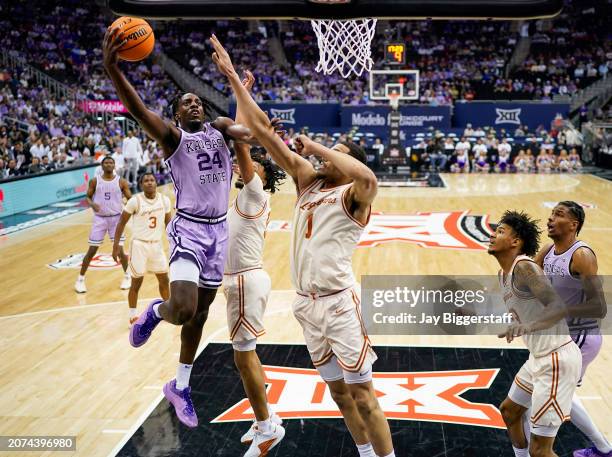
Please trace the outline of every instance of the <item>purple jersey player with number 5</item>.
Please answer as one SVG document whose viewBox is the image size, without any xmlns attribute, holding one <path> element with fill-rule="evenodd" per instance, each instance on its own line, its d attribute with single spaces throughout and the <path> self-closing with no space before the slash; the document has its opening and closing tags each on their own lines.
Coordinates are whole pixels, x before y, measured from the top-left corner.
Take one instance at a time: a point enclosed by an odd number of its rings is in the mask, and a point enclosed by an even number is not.
<svg viewBox="0 0 612 457">
<path fill-rule="evenodd" d="M 227 141 L 231 139 L 249 143 L 255 142 L 249 130 L 228 118 L 220 117 L 211 122 L 205 122 L 205 106 L 198 96 L 187 92 L 172 102 L 173 122 L 168 122 L 147 108 L 117 65 L 117 50 L 125 40 L 119 28 L 108 29 L 104 39 L 104 65 L 122 102 L 147 133 L 163 148 L 165 160 L 170 167 L 176 195 L 176 215 L 167 228 L 171 250 L 170 263 L 170 300 L 154 299 L 131 328 L 129 338 L 132 346 L 139 347 L 146 343 L 155 327 L 163 320 L 169 323 L 182 326 L 179 365 L 176 378 L 166 384 L 163 389 L 165 396 L 174 406 L 179 420 L 189 427 L 197 427 L 198 421 L 190 395 L 189 377 L 210 305 L 222 280 L 228 236 L 226 217 L 231 179 L 231 161 Z"/>
</svg>

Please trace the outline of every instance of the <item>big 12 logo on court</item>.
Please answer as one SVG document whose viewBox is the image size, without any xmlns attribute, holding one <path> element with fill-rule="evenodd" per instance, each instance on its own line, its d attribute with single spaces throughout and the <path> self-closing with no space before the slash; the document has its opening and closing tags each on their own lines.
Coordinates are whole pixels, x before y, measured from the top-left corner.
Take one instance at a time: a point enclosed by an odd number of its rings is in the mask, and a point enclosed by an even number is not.
<svg viewBox="0 0 612 457">
<path fill-rule="evenodd" d="M 461 394 L 472 389 L 488 389 L 498 373 L 499 369 L 475 369 L 468 370 L 425 372 L 382 372 L 373 374 L 373 383 L 379 403 L 388 419 L 428 421 L 498 428 L 505 428 L 504 422 L 497 408 L 490 404 L 474 403 L 462 398 Z M 343 418 L 331 396 L 329 389 L 316 369 L 309 369 L 273 366 L 263 366 L 266 378 L 268 401 L 275 413 L 285 419 L 320 418 Z M 248 399 L 243 399 L 211 421 L 217 423 L 254 420 L 254 415 Z"/>
</svg>

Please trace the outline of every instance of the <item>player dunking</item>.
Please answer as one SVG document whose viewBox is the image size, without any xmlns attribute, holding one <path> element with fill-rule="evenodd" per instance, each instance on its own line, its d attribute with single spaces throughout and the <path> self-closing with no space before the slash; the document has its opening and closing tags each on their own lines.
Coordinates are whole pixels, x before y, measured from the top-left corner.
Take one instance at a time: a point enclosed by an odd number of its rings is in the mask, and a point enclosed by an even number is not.
<svg viewBox="0 0 612 457">
<path fill-rule="evenodd" d="M 553 209 L 547 223 L 548 235 L 553 241 L 542 249 L 534 259 L 541 266 L 555 289 L 567 306 L 572 307 L 578 306 L 586 318 L 568 318 L 570 335 L 582 352 L 582 366 L 579 387 L 588 366 L 597 356 L 602 346 L 602 338 L 598 319 L 604 319 L 607 310 L 601 282 L 597 275 L 597 259 L 593 250 L 584 242 L 576 239 L 584 223 L 585 215 L 583 208 L 575 201 L 561 201 Z M 571 422 L 593 442 L 592 448 L 578 450 L 573 453 L 574 457 L 612 457 L 612 446 L 593 422 L 576 393 L 572 399 Z"/>
<path fill-rule="evenodd" d="M 170 300 L 157 299 L 152 301 L 130 330 L 130 343 L 137 348 L 145 344 L 158 324 L 163 320 L 174 325 L 181 325 L 181 348 L 176 378 L 167 383 L 163 389 L 165 396 L 174 406 L 179 420 L 189 427 L 197 427 L 198 419 L 193 406 L 189 384 L 191 370 L 210 306 L 222 281 L 228 235 L 226 218 L 232 170 L 229 150 L 226 142 L 230 138 L 247 141 L 252 138 L 248 129 L 227 118 L 220 117 L 211 122 L 205 122 L 205 110 L 201 98 L 188 92 L 172 101 L 173 122 L 167 122 L 146 107 L 133 87 L 119 68 L 117 52 L 124 40 L 121 30 L 116 27 L 106 31 L 103 47 L 105 70 L 110 77 L 121 101 L 144 129 L 162 148 L 166 162 L 170 168 L 176 196 L 176 215 L 168 226 L 170 250 Z"/>
<path fill-rule="evenodd" d="M 580 351 L 570 336 L 565 318 L 568 314 L 568 310 L 554 290 L 541 269 L 531 258 L 537 251 L 540 234 L 537 224 L 524 213 L 506 211 L 491 238 L 488 252 L 497 259 L 501 267 L 499 278 L 505 304 L 517 322 L 509 327 L 504 335 L 508 342 L 521 335 L 530 353 L 529 358 L 518 372 L 506 398 L 500 406 L 500 411 L 506 424 L 516 457 L 552 457 L 558 455 L 552 450 L 555 438 L 562 423 L 569 419 L 573 394 L 580 375 L 581 357 Z M 529 443 L 523 429 L 522 416 L 531 407 L 531 434 Z"/>
<path fill-rule="evenodd" d="M 77 293 L 86 293 L 85 274 L 91 261 L 97 252 L 107 233 L 111 241 L 114 241 L 116 227 L 119 221 L 123 205 L 123 197 L 130 200 L 131 194 L 127 181 L 114 173 L 115 163 L 113 157 L 107 156 L 101 161 L 102 174 L 93 178 L 89 182 L 87 193 L 87 200 L 94 213 L 92 227 L 89 236 L 89 248 L 82 261 L 80 272 L 74 287 Z M 125 273 L 120 289 L 130 289 L 130 277 L 127 272 L 128 260 L 122 248 L 125 238 L 123 236 L 120 240 L 116 240 L 119 246 L 119 252 L 116 260 L 120 262 Z"/>
<path fill-rule="evenodd" d="M 249 145 L 234 144 L 238 166 L 238 179 L 235 185 L 241 189 L 228 212 L 229 234 L 229 245 L 223 284 L 227 303 L 228 328 L 234 351 L 234 361 L 240 373 L 244 388 L 256 418 L 254 424 L 242 438 L 241 442 L 250 444 L 246 457 L 263 456 L 280 442 L 285 434 L 280 417 L 270 411 L 267 400 L 265 378 L 261 363 L 255 350 L 258 336 L 264 335 L 263 318 L 271 287 L 270 277 L 262 267 L 264 240 L 271 209 L 269 195 L 266 191 L 275 192 L 280 181 L 284 180 L 286 174 L 269 160 L 256 153 L 251 156 Z M 247 71 L 247 78 L 243 83 L 249 91 L 255 78 Z M 241 122 L 242 111 L 238 110 L 236 121 Z"/>
<path fill-rule="evenodd" d="M 222 73 L 228 77 L 246 124 L 278 164 L 294 178 L 299 194 L 294 214 L 291 250 L 292 280 L 298 294 L 293 306 L 294 314 L 302 327 L 307 346 L 314 364 L 329 387 L 362 456 L 395 456 L 388 424 L 378 403 L 372 383 L 372 364 L 376 359 L 360 317 L 359 293 L 352 269 L 352 254 L 369 218 L 371 204 L 377 192 L 377 180 L 371 170 L 365 166 L 365 152 L 354 143 L 340 143 L 329 149 L 302 136 L 297 140 L 299 153 L 305 156 L 316 155 L 323 159 L 324 165 L 318 173 L 309 161 L 289 150 L 285 143 L 275 135 L 273 126 L 242 85 L 229 56 L 214 35 L 211 40 L 215 51 L 213 59 Z"/>
<path fill-rule="evenodd" d="M 133 217 L 132 230 L 132 239 L 130 245 L 129 268 L 132 279 L 131 287 L 128 294 L 129 314 L 129 324 L 132 325 L 137 319 L 137 308 L 138 294 L 143 281 L 144 275 L 148 272 L 154 273 L 158 279 L 160 296 L 166 301 L 169 297 L 168 261 L 162 243 L 163 234 L 171 218 L 171 204 L 168 197 L 157 192 L 157 182 L 153 173 L 147 172 L 140 177 L 140 183 L 143 193 L 133 196 L 126 204 L 116 228 L 115 239 L 113 247 L 113 258 L 117 259 L 120 255 L 119 239 L 123 236 L 124 229 L 130 218 Z"/>
</svg>

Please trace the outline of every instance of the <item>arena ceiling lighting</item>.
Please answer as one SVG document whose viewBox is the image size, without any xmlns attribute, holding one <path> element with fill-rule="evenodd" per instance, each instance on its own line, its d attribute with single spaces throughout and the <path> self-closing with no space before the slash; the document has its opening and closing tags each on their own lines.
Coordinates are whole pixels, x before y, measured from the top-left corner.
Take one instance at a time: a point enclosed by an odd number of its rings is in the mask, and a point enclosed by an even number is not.
<svg viewBox="0 0 612 457">
<path fill-rule="evenodd" d="M 390 19 L 506 19 L 527 19 L 556 16 L 562 9 L 564 0 L 373 0 L 104 0 L 110 9 L 117 14 L 156 19 L 291 19 L 295 18 L 306 19 L 350 19 L 371 17 L 375 11 L 377 18 Z"/>
</svg>

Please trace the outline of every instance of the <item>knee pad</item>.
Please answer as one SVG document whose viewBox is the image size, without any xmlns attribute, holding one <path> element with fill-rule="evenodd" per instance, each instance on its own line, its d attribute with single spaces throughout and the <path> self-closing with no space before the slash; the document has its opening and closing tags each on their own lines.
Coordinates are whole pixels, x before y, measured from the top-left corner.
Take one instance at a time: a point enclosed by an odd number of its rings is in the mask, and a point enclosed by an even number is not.
<svg viewBox="0 0 612 457">
<path fill-rule="evenodd" d="M 174 261 L 170 263 L 169 273 L 171 282 L 180 280 L 185 281 L 193 282 L 197 284 L 199 283 L 199 273 L 200 273 L 198 265 L 193 260 L 182 257 L 177 257 Z"/>
<path fill-rule="evenodd" d="M 243 341 L 236 341 L 232 342 L 232 345 L 234 350 L 240 352 L 244 352 L 256 350 L 257 338 L 247 340 Z"/>
<path fill-rule="evenodd" d="M 508 393 L 508 398 L 513 401 L 513 402 L 526 408 L 530 408 L 531 404 L 531 394 L 530 394 L 516 385 L 516 382 L 513 382 L 510 389 Z"/>
<path fill-rule="evenodd" d="M 332 356 L 332 358 L 326 363 L 317 367 L 318 372 L 324 381 L 328 382 L 337 381 L 343 379 L 344 377 L 343 371 L 338 363 L 336 356 Z"/>
<path fill-rule="evenodd" d="M 359 372 L 352 372 L 343 370 L 343 374 L 344 380 L 346 384 L 360 384 L 372 381 L 372 364 L 364 364 Z"/>
</svg>

